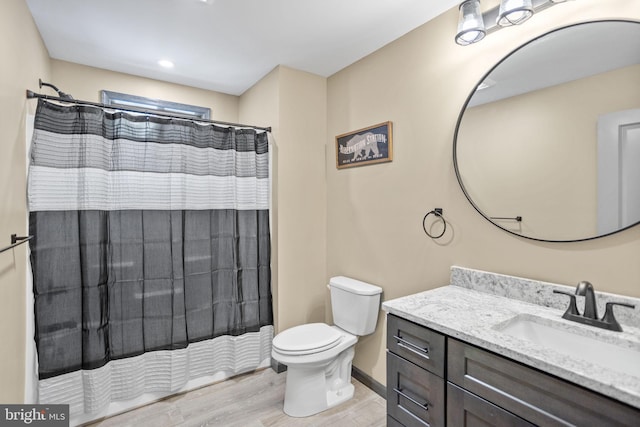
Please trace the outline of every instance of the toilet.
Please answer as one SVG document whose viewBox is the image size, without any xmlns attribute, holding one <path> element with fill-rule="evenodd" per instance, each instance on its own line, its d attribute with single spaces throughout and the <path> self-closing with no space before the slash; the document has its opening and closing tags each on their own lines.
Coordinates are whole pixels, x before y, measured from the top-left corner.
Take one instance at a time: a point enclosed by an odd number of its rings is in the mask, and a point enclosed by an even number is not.
<svg viewBox="0 0 640 427">
<path fill-rule="evenodd" d="M 382 288 L 344 276 L 332 277 L 328 286 L 330 290 L 332 311 L 335 325 L 331 326 L 324 323 L 313 323 L 297 326 L 283 331 L 274 337 L 272 345 L 272 358 L 287 366 L 287 373 L 284 403 L 284 412 L 291 417 L 307 417 L 318 413 L 342 403 L 352 398 L 354 393 L 354 387 L 351 381 L 351 370 L 355 347 L 358 337 L 373 333 L 376 326 Z"/>
</svg>

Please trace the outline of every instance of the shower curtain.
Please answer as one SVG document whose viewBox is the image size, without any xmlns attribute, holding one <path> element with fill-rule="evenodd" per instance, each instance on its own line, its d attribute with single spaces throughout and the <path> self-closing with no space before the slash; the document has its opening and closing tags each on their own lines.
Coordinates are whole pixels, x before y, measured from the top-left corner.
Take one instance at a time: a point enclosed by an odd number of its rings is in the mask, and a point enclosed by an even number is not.
<svg viewBox="0 0 640 427">
<path fill-rule="evenodd" d="M 69 403 L 72 417 L 104 411 L 112 402 L 136 398 L 147 393 L 169 394 L 182 389 L 191 380 L 223 373 L 227 376 L 251 370 L 269 358 L 273 333 L 270 282 L 269 173 L 267 133 L 247 128 L 225 127 L 191 121 L 112 111 L 92 106 L 64 106 L 39 99 L 31 150 L 28 193 L 31 252 L 35 306 L 35 337 L 38 355 L 39 403 Z"/>
</svg>

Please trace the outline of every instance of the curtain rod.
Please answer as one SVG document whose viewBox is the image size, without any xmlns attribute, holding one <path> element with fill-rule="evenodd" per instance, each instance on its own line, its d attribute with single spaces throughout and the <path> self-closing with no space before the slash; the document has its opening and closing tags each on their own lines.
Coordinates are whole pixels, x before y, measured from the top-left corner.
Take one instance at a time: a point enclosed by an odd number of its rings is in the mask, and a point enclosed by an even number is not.
<svg viewBox="0 0 640 427">
<path fill-rule="evenodd" d="M 129 107 L 125 108 L 112 106 L 101 103 L 64 98 L 36 93 L 27 89 L 26 94 L 27 99 L 38 98 L 49 100 L 81 105 L 86 105 L 122 111 L 146 114 L 161 117 L 180 119 L 228 126 L 250 128 L 271 132 L 272 128 L 249 125 L 205 119 L 194 118 L 172 115 L 154 111 Z"/>
</svg>

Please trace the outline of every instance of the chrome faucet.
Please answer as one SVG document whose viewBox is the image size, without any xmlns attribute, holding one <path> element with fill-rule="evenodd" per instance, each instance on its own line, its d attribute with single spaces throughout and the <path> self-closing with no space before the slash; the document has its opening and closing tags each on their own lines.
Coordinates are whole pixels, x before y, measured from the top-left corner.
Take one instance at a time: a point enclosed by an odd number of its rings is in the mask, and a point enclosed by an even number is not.
<svg viewBox="0 0 640 427">
<path fill-rule="evenodd" d="M 562 317 L 565 319 L 597 327 L 614 331 L 622 331 L 622 328 L 615 318 L 613 310 L 613 306 L 617 305 L 634 309 L 635 305 L 625 303 L 613 302 L 607 302 L 605 313 L 602 319 L 598 319 L 595 293 L 593 285 L 586 281 L 581 281 L 577 286 L 574 294 L 558 290 L 553 290 L 553 293 L 563 294 L 570 297 L 570 302 L 568 307 Z M 585 297 L 585 305 L 582 315 L 578 310 L 576 302 L 576 295 Z"/>
</svg>

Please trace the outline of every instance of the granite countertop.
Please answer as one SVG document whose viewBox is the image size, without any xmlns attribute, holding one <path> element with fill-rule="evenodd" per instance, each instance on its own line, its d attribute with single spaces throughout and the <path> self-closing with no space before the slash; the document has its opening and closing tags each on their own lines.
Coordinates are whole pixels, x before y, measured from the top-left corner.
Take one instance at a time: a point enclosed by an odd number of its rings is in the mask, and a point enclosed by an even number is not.
<svg viewBox="0 0 640 427">
<path fill-rule="evenodd" d="M 539 346 L 525 339 L 512 336 L 499 330 L 517 316 L 533 317 L 537 323 L 552 326 L 556 322 L 562 323 L 562 328 L 602 341 L 624 346 L 640 352 L 640 300 L 628 297 L 597 293 L 597 299 L 622 301 L 636 304 L 636 308 L 617 318 L 625 331 L 615 332 L 580 324 L 561 318 L 568 301 L 566 296 L 553 294 L 552 289 L 575 290 L 570 287 L 457 267 L 452 267 L 452 283 L 446 286 L 384 302 L 381 307 L 387 312 L 522 363 L 623 402 L 640 409 L 640 377 L 616 371 L 552 349 Z"/>
</svg>

